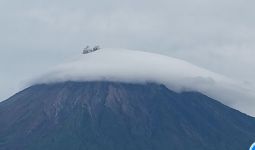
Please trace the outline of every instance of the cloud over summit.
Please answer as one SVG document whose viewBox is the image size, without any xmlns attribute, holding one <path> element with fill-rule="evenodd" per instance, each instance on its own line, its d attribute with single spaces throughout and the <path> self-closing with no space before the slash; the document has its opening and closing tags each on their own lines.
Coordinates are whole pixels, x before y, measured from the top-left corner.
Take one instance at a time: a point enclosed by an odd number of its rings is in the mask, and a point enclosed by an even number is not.
<svg viewBox="0 0 255 150">
<path fill-rule="evenodd" d="M 165 85 L 170 89 L 178 92 L 185 91 L 198 91 L 218 100 L 225 104 L 242 111 L 251 115 L 255 114 L 251 106 L 254 106 L 255 102 L 253 100 L 255 96 L 252 89 L 245 86 L 244 84 L 236 82 L 223 76 L 198 67 L 179 59 L 157 54 L 145 52 L 121 49 L 101 49 L 101 50 L 81 56 L 73 61 L 60 65 L 56 67 L 47 73 L 33 81 L 32 84 L 50 83 L 70 81 L 109 81 L 126 82 L 139 83 L 154 82 Z"/>
</svg>

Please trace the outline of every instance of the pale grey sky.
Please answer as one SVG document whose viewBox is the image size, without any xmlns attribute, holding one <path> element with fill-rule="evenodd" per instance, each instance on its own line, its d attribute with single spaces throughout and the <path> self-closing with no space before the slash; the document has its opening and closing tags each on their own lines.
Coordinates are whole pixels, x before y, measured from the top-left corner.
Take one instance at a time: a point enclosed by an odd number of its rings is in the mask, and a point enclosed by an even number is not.
<svg viewBox="0 0 255 150">
<path fill-rule="evenodd" d="M 86 44 L 93 45 L 98 44 L 102 47 L 111 47 L 124 48 L 156 52 L 183 59 L 197 65 L 240 81 L 244 81 L 251 86 L 255 83 L 255 59 L 253 58 L 255 55 L 255 15 L 255 0 L 162 0 L 130 0 L 126 1 L 120 0 L 102 0 L 98 1 L 78 0 L 69 1 L 61 0 L 0 0 L 0 100 L 3 100 L 22 89 L 22 83 L 34 76 L 39 75 L 49 68 L 71 58 L 79 53 Z"/>
</svg>

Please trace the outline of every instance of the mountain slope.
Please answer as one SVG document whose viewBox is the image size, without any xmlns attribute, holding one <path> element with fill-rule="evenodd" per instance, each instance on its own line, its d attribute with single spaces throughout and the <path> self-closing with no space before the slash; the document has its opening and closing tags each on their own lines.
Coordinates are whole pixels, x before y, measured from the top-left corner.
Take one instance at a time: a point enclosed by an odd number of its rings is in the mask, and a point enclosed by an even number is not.
<svg viewBox="0 0 255 150">
<path fill-rule="evenodd" d="M 133 84 L 113 82 L 63 82 L 65 83 L 47 84 L 43 84 L 32 86 L 17 94 L 0 104 L 0 150 L 22 149 L 27 150 L 71 150 L 103 150 L 167 150 L 171 149 L 176 150 L 183 150 L 187 149 L 196 150 L 237 150 L 248 149 L 249 145 L 255 140 L 255 119 L 226 106 L 204 95 L 197 92 L 191 92 L 177 93 L 170 90 L 163 85 L 151 83 L 143 84 Z"/>
</svg>

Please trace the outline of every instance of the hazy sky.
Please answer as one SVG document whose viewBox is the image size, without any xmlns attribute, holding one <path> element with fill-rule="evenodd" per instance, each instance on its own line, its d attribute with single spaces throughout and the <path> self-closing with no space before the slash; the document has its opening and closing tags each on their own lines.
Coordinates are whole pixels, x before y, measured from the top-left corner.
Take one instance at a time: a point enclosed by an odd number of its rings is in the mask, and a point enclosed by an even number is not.
<svg viewBox="0 0 255 150">
<path fill-rule="evenodd" d="M 126 1 L 110 0 L 91 1 L 81 0 L 66 1 L 62 0 L 0 0 L 0 100 L 4 100 L 22 88 L 22 83 L 32 77 L 40 74 L 48 68 L 67 60 L 80 53 L 84 46 L 98 44 L 102 47 L 115 47 L 157 52 L 180 58 L 202 67 L 246 83 L 252 87 L 255 82 L 255 49 L 255 17 L 254 0 L 160 0 L 155 1 L 145 0 L 130 0 Z"/>
</svg>

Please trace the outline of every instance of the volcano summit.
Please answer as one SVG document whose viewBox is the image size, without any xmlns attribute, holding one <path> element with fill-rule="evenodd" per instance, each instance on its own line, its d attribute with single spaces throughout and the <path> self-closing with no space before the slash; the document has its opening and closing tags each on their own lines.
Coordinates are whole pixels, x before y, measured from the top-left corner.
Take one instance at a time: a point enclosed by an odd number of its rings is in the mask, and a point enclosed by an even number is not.
<svg viewBox="0 0 255 150">
<path fill-rule="evenodd" d="M 255 118 L 249 116 L 223 104 L 230 102 L 232 97 L 234 101 L 241 97 L 248 98 L 253 97 L 241 87 L 232 87 L 239 84 L 222 76 L 197 67 L 180 60 L 160 55 L 142 52 L 123 50 L 102 49 L 102 50 L 87 54 L 72 62 L 59 66 L 33 81 L 31 86 L 0 103 L 0 150 L 88 150 L 187 150 L 238 150 L 247 149 L 255 139 Z M 217 96 L 222 102 L 216 100 Z"/>
</svg>

